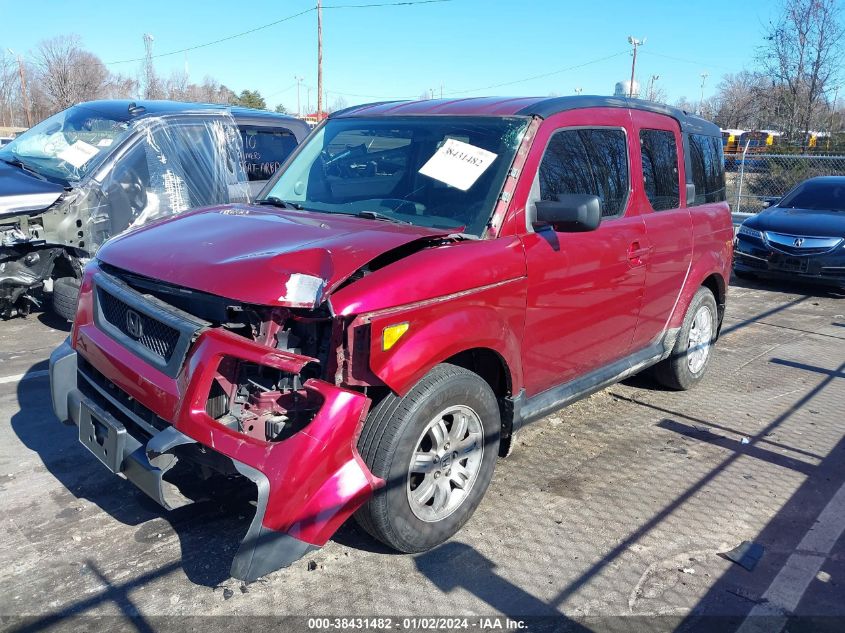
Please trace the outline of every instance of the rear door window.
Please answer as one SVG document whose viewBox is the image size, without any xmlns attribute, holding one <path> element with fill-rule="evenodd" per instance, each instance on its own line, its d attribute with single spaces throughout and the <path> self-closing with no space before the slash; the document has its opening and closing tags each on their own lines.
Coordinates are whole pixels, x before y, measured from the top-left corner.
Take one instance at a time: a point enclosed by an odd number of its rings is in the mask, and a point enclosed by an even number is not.
<svg viewBox="0 0 845 633">
<path fill-rule="evenodd" d="M 297 146 L 296 136 L 291 131 L 285 128 L 279 128 L 255 126 L 240 126 L 244 149 L 244 169 L 250 181 L 267 181 L 279 168 Z"/>
<path fill-rule="evenodd" d="M 570 129 L 557 132 L 551 137 L 538 171 L 540 200 L 556 201 L 561 194 L 586 194 L 598 196 L 602 204 L 602 217 L 606 219 L 620 216 L 624 213 L 629 189 L 629 175 L 626 136 L 623 130 L 611 128 Z"/>
<path fill-rule="evenodd" d="M 660 211 L 679 207 L 680 202 L 679 187 L 678 155 L 674 132 L 664 130 L 643 129 L 640 133 L 640 139 L 644 185 L 644 189 L 654 211 Z"/>
<path fill-rule="evenodd" d="M 702 135 L 690 134 L 688 138 L 692 181 L 695 186 L 695 196 L 693 200 L 688 200 L 686 205 L 691 206 L 723 201 L 726 199 L 725 192 L 725 180 L 722 141 L 716 137 Z"/>
</svg>

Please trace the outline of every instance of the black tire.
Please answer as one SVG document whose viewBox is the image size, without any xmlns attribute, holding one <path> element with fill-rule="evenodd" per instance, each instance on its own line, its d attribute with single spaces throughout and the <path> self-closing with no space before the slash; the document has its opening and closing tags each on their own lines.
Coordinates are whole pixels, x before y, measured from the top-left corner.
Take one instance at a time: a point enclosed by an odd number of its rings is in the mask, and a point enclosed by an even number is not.
<svg viewBox="0 0 845 633">
<path fill-rule="evenodd" d="M 489 385 L 475 373 L 455 365 L 442 364 L 435 366 L 404 398 L 389 394 L 375 406 L 366 420 L 358 444 L 360 454 L 371 471 L 386 482 L 355 515 L 359 524 L 375 538 L 401 552 L 414 553 L 426 551 L 446 541 L 464 525 L 478 506 L 491 480 L 498 452 L 501 424 L 500 411 L 496 397 Z M 410 463 L 422 435 L 431 421 L 451 406 L 470 407 L 482 424 L 483 451 L 475 480 L 461 503 L 448 516 L 436 521 L 422 521 L 412 510 L 409 499 Z"/>
<path fill-rule="evenodd" d="M 75 317 L 80 287 L 81 283 L 79 279 L 72 277 L 64 277 L 55 280 L 53 285 L 52 302 L 53 311 L 61 317 L 69 321 L 73 321 Z"/>
<path fill-rule="evenodd" d="M 718 311 L 715 299 L 712 292 L 707 287 L 701 287 L 694 296 L 688 308 L 680 331 L 670 356 L 656 365 L 654 369 L 654 375 L 658 382 L 668 388 L 676 390 L 688 390 L 695 386 L 703 377 L 712 357 L 712 345 L 715 340 L 718 327 Z M 710 346 L 703 366 L 695 372 L 691 371 L 689 364 L 688 349 L 690 338 L 690 332 L 696 314 L 704 305 L 710 310 L 711 324 Z"/>
</svg>

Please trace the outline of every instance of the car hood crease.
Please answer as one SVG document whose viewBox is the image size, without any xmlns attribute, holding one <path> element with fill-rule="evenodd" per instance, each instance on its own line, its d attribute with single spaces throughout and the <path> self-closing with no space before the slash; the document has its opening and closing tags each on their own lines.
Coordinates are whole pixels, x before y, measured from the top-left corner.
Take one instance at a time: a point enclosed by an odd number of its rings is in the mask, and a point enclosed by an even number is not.
<svg viewBox="0 0 845 633">
<path fill-rule="evenodd" d="M 270 209 L 243 205 L 232 205 L 198 210 L 133 230 L 109 241 L 98 251 L 98 258 L 105 263 L 120 269 L 175 285 L 225 297 L 245 303 L 294 307 L 315 307 L 348 277 L 380 255 L 415 242 L 449 235 L 448 231 L 338 215 Z"/>
</svg>

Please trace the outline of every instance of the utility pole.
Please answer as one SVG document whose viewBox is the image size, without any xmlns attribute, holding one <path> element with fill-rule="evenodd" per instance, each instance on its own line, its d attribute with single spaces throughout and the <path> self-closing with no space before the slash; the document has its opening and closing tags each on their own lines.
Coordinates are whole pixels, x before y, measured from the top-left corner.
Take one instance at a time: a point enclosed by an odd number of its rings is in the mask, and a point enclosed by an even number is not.
<svg viewBox="0 0 845 633">
<path fill-rule="evenodd" d="M 318 63 L 317 86 L 317 121 L 321 120 L 323 103 L 322 99 L 323 91 L 322 60 L 322 0 L 317 0 L 317 21 L 318 43 Z"/>
<path fill-rule="evenodd" d="M 638 47 L 645 44 L 646 39 L 644 38 L 640 40 L 632 36 L 628 36 L 628 42 L 633 46 L 633 54 L 630 83 L 629 88 L 629 98 L 633 97 L 635 77 L 635 71 Z"/>
<path fill-rule="evenodd" d="M 699 100 L 698 114 L 701 115 L 703 108 L 702 109 L 704 98 L 704 88 L 706 80 L 709 75 L 706 71 L 701 73 L 701 79 L 702 77 L 701 85 L 700 102 Z"/>
<path fill-rule="evenodd" d="M 294 77 L 297 87 L 297 114 L 301 119 L 302 114 L 300 96 L 300 89 L 303 78 L 298 76 Z"/>
<path fill-rule="evenodd" d="M 7 49 L 11 54 L 17 58 L 21 88 L 21 93 L 22 103 L 26 115 L 26 119 L 28 127 L 32 127 L 32 119 L 31 115 L 26 82 L 24 64 L 21 56 L 16 54 L 12 49 Z"/>
</svg>

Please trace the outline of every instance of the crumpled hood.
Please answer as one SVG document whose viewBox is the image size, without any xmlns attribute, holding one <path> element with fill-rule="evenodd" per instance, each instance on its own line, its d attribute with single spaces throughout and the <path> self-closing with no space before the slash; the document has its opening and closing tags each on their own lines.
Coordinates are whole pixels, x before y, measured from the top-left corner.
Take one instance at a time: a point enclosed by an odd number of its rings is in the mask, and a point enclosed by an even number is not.
<svg viewBox="0 0 845 633">
<path fill-rule="evenodd" d="M 447 231 L 325 213 L 311 213 L 243 205 L 227 205 L 194 211 L 130 231 L 107 242 L 98 252 L 97 258 L 107 264 L 147 277 L 247 303 L 296 307 L 316 307 L 335 288 L 357 270 L 380 255 L 418 240 L 447 235 Z"/>
<path fill-rule="evenodd" d="M 747 221 L 748 226 L 757 230 L 796 235 L 819 237 L 845 237 L 845 212 L 795 209 L 774 206 L 759 213 Z"/>
<path fill-rule="evenodd" d="M 45 210 L 54 204 L 64 192 L 64 187 L 56 183 L 42 180 L 20 168 L 0 161 L 0 217 L 8 216 L 22 213 Z"/>
</svg>

